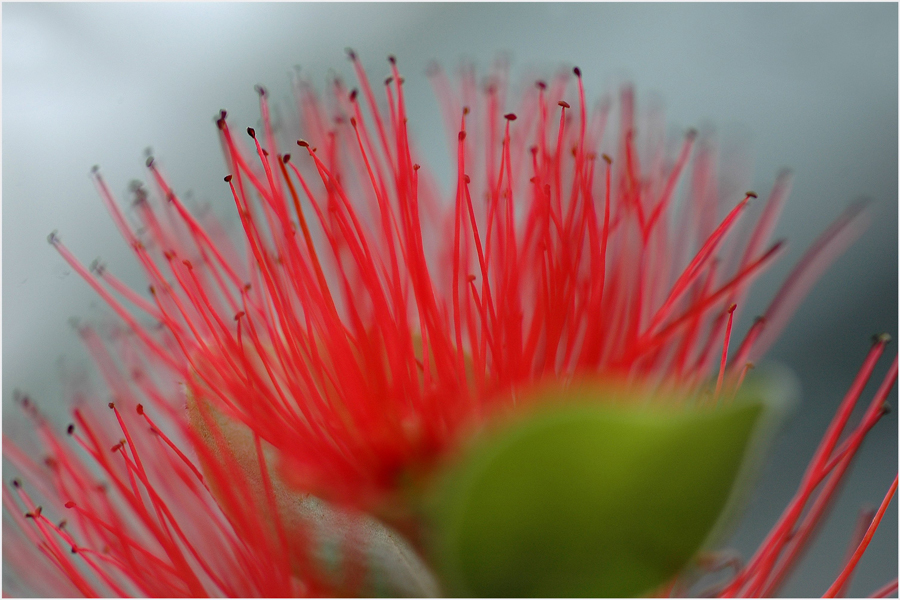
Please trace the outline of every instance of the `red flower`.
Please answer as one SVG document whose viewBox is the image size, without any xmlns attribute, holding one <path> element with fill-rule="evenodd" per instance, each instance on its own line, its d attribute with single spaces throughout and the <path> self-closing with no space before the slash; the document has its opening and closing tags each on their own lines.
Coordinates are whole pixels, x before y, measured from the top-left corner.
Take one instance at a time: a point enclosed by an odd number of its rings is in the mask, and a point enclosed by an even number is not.
<svg viewBox="0 0 900 600">
<path fill-rule="evenodd" d="M 107 301 L 125 324 L 105 341 L 88 326 L 80 330 L 110 389 L 115 420 L 80 407 L 68 432 L 78 452 L 34 412 L 40 455 L 7 443 L 3 449 L 25 477 L 4 493 L 4 504 L 24 524 L 22 531 L 44 555 L 38 568 L 32 555 L 10 556 L 30 585 L 61 595 L 286 595 L 372 591 L 369 550 L 418 560 L 405 544 L 386 549 L 392 533 L 345 511 L 370 512 L 418 540 L 407 497 L 480 425 L 526 402 L 537 385 L 589 379 L 713 404 L 731 399 L 753 361 L 765 351 L 821 271 L 859 232 L 859 206 L 851 208 L 819 239 L 739 345 L 731 341 L 733 319 L 755 278 L 776 258 L 782 243 L 769 240 L 790 186 L 789 174 L 780 175 L 754 224 L 747 222 L 746 207 L 756 193 L 735 196 L 720 187 L 714 144 L 690 130 L 672 150 L 654 114 L 638 130 L 632 90 L 622 90 L 617 137 L 607 130 L 613 105 L 608 99 L 588 111 L 579 69 L 530 88 L 514 101 L 500 72 L 481 87 L 470 69 L 454 87 L 437 67 L 431 74 L 453 141 L 457 173 L 449 202 L 410 144 L 402 80 L 393 58 L 381 101 L 352 52 L 360 88 L 348 92 L 338 80 L 325 104 L 306 83 L 298 91 L 304 136 L 291 156 L 278 147 L 264 90 L 259 88 L 263 127 L 240 140 L 221 113 L 218 123 L 229 175 L 225 178 L 243 227 L 243 240 L 228 240 L 211 217 L 190 214 L 152 158 L 146 162 L 156 194 L 134 187 L 139 229 L 131 227 L 99 173 L 94 174 L 100 195 L 149 277 L 151 300 L 128 289 L 101 266 L 86 270 L 55 235 L 50 243 Z M 866 432 L 874 425 L 897 374 L 897 360 L 860 424 L 839 439 L 886 340 L 879 338 L 827 434 L 794 499 L 757 554 L 720 591 L 727 596 L 773 594 L 815 526 Z M 389 575 L 388 590 L 420 594 L 436 591 L 428 577 L 412 577 L 411 572 Z M 330 567 L 321 547 L 337 544 L 344 558 Z M 332 509 L 302 495 L 308 492 L 344 508 Z M 67 526 L 50 520 L 65 511 Z M 843 574 L 829 592 L 844 590 Z"/>
</svg>

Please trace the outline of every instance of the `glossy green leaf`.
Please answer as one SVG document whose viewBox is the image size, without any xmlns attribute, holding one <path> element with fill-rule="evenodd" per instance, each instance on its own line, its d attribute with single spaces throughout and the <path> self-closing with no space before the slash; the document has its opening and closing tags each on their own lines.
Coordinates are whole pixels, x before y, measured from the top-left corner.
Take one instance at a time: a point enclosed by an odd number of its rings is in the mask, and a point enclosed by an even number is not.
<svg viewBox="0 0 900 600">
<path fill-rule="evenodd" d="M 430 511 L 433 531 L 432 550 L 448 593 L 469 596 L 634 596 L 651 592 L 682 570 L 714 531 L 746 466 L 753 461 L 760 434 L 767 410 L 761 401 L 745 399 L 720 409 L 669 409 L 612 405 L 599 391 L 579 392 L 579 400 L 538 412 L 483 437 L 436 487 Z"/>
</svg>

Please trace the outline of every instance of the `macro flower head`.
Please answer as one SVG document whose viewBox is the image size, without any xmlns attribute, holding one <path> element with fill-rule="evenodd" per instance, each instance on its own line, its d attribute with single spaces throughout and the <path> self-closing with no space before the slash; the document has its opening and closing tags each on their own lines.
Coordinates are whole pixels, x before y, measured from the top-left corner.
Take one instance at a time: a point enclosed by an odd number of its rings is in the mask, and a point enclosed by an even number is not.
<svg viewBox="0 0 900 600">
<path fill-rule="evenodd" d="M 258 87 L 263 125 L 257 129 L 232 125 L 225 110 L 216 119 L 226 165 L 223 196 L 233 204 L 244 235 L 231 240 L 212 214 L 192 215 L 153 157 L 147 159 L 148 182 L 132 186 L 135 226 L 96 169 L 99 194 L 149 279 L 148 296 L 129 289 L 99 263 L 86 268 L 54 233 L 49 241 L 73 268 L 104 298 L 121 322 L 106 337 L 87 325 L 78 330 L 100 368 L 112 399 L 76 398 L 74 420 L 65 433 L 45 421 L 30 402 L 41 453 L 5 442 L 4 451 L 23 477 L 4 490 L 4 506 L 21 524 L 23 573 L 41 561 L 41 580 L 33 584 L 63 595 L 566 594 L 577 592 L 682 594 L 722 562 L 706 545 L 746 457 L 757 413 L 742 417 L 740 399 L 748 372 L 772 342 L 820 274 L 861 232 L 864 206 L 852 205 L 807 251 L 761 318 L 743 336 L 732 335 L 737 316 L 753 282 L 778 256 L 783 242 L 771 240 L 791 183 L 785 171 L 763 197 L 732 190 L 718 168 L 715 141 L 692 130 L 668 137 L 659 112 L 639 113 L 632 88 L 589 105 L 578 68 L 516 89 L 501 68 L 481 81 L 473 68 L 462 68 L 456 82 L 436 66 L 429 71 L 444 116 L 455 174 L 448 192 L 420 159 L 408 128 L 403 79 L 393 56 L 385 81 L 373 83 L 350 51 L 358 86 L 334 80 L 324 99 L 307 82 L 296 83 L 301 139 L 287 142 L 273 124 L 266 89 Z M 444 518 L 481 509 L 466 492 L 441 492 L 447 472 L 472 482 L 468 464 L 490 464 L 493 441 L 544 410 L 626 410 L 622 422 L 602 415 L 589 440 L 629 429 L 656 441 L 680 426 L 699 433 L 697 446 L 675 434 L 654 458 L 668 468 L 665 453 L 734 456 L 729 464 L 676 472 L 675 483 L 721 468 L 727 474 L 699 525 L 674 550 L 652 548 L 629 563 L 637 566 L 635 581 L 587 581 L 581 589 L 542 573 L 539 560 L 533 587 L 507 587 L 502 574 L 485 578 L 462 557 L 440 555 L 470 533 Z M 897 378 L 896 360 L 861 421 L 846 425 L 888 338 L 879 337 L 815 455 L 795 497 L 758 552 L 712 592 L 724 595 L 771 595 L 790 571 L 825 511 L 860 443 L 884 412 L 884 400 Z M 623 475 L 623 490 L 655 489 L 640 470 Z M 839 595 L 859 558 L 855 551 L 828 592 Z M 897 484 L 856 543 L 861 554 Z M 516 555 L 494 566 L 519 574 L 531 558 Z M 670 504 L 658 510 L 673 531 L 686 522 Z M 643 534 L 626 523 L 621 554 Z M 510 490 L 472 483 L 487 499 Z M 568 424 L 548 444 L 575 438 Z M 641 508 L 648 494 L 621 498 Z M 615 471 L 615 450 L 599 469 Z M 530 521 L 508 525 L 513 539 Z M 762 203 L 755 219 L 748 219 L 748 204 Z"/>
</svg>

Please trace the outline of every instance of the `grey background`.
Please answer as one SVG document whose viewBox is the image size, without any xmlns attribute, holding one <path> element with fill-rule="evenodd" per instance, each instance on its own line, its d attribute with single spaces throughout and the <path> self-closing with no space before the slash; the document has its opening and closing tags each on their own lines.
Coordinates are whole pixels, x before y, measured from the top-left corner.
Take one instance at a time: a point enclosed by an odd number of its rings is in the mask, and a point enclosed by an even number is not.
<svg viewBox="0 0 900 600">
<path fill-rule="evenodd" d="M 803 385 L 803 404 L 780 438 L 748 515 L 732 541 L 747 558 L 787 503 L 831 415 L 862 360 L 874 332 L 897 333 L 898 23 L 897 4 L 601 4 L 458 5 L 254 4 L 4 4 L 3 10 L 3 430 L 15 434 L 23 422 L 11 402 L 13 388 L 24 389 L 62 422 L 60 372 L 91 368 L 67 322 L 69 318 L 96 319 L 105 313 L 101 302 L 46 244 L 46 235 L 54 229 L 85 263 L 101 255 L 115 273 L 140 290 L 144 287 L 126 246 L 120 241 L 87 175 L 91 166 L 99 163 L 114 192 L 124 197 L 129 180 L 144 177 L 143 150 L 152 145 L 176 189 L 225 212 L 230 202 L 220 181 L 224 171 L 212 116 L 226 107 L 234 124 L 255 125 L 259 119 L 254 84 L 264 83 L 283 110 L 290 110 L 290 73 L 295 64 L 320 87 L 333 70 L 353 79 L 343 48 L 355 47 L 376 82 L 387 73 L 386 55 L 394 53 L 405 76 L 412 130 L 429 163 L 446 164 L 444 133 L 424 70 L 434 58 L 451 70 L 466 56 L 485 69 L 500 50 L 509 52 L 516 70 L 580 65 L 591 98 L 629 78 L 637 84 L 638 101 L 662 97 L 671 124 L 684 127 L 713 122 L 723 137 L 743 142 L 753 165 L 752 188 L 764 195 L 783 165 L 795 170 L 795 187 L 776 234 L 790 239 L 788 254 L 760 280 L 735 332 L 740 338 L 805 248 L 855 197 L 871 197 L 874 220 L 866 235 L 824 276 L 767 358 L 793 367 Z M 784 595 L 821 595 L 837 573 L 860 505 L 879 503 L 897 470 L 897 412 L 884 419 L 868 439 L 829 520 Z M 895 500 L 849 591 L 863 596 L 897 576 L 897 504 Z M 877 371 L 883 374 L 897 349 L 893 345 Z"/>
</svg>

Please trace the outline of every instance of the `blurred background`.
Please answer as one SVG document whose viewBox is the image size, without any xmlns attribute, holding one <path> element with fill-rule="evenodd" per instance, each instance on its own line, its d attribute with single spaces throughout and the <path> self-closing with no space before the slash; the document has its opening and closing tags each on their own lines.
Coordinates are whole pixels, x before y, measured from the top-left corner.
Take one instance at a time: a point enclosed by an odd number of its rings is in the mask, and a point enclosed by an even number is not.
<svg viewBox="0 0 900 600">
<path fill-rule="evenodd" d="M 759 282 L 734 332 L 739 340 L 802 253 L 853 199 L 871 198 L 872 225 L 864 236 L 823 276 L 767 358 L 791 366 L 802 383 L 802 404 L 779 438 L 759 488 L 732 543 L 747 559 L 789 501 L 817 444 L 877 332 L 897 333 L 898 249 L 898 8 L 893 4 L 64 4 L 4 4 L 2 8 L 3 77 L 2 248 L 3 431 L 14 435 L 24 422 L 12 401 L 15 388 L 28 392 L 46 412 L 65 423 L 61 377 L 93 368 L 68 323 L 72 317 L 90 321 L 108 313 L 101 302 L 45 241 L 53 229 L 85 263 L 101 256 L 113 272 L 137 289 L 145 289 L 129 250 L 117 234 L 88 176 L 92 165 L 100 165 L 113 191 L 125 200 L 129 181 L 144 177 L 144 150 L 151 146 L 177 191 L 224 214 L 233 207 L 221 180 L 225 172 L 212 117 L 225 107 L 234 127 L 258 124 L 257 84 L 265 84 L 282 115 L 292 110 L 290 78 L 294 69 L 321 88 L 335 72 L 354 80 L 343 49 L 355 47 L 375 82 L 387 74 L 386 55 L 395 54 L 405 79 L 411 129 L 426 160 L 449 173 L 443 126 L 425 71 L 433 58 L 451 71 L 465 58 L 485 71 L 500 52 L 512 58 L 513 74 L 579 65 L 590 101 L 628 79 L 635 83 L 639 102 L 659 97 L 675 130 L 713 123 L 722 141 L 739 141 L 753 169 L 751 187 L 765 197 L 781 167 L 795 171 L 794 188 L 775 236 L 789 238 L 789 251 Z M 878 505 L 897 471 L 897 411 L 883 419 L 866 441 L 831 516 L 783 594 L 789 596 L 821 595 L 838 573 L 861 506 Z M 848 592 L 865 596 L 897 576 L 897 503 L 895 499 Z M 867 402 L 897 349 L 893 344 L 862 401 Z"/>
</svg>

